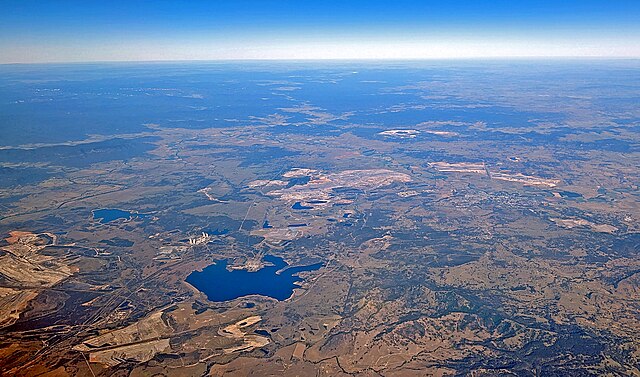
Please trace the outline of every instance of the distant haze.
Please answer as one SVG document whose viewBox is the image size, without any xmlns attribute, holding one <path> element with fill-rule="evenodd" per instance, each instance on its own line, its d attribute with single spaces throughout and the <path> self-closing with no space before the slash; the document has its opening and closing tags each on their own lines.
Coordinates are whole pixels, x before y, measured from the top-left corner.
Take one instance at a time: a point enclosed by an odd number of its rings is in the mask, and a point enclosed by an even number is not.
<svg viewBox="0 0 640 377">
<path fill-rule="evenodd" d="M 274 0 L 252 1 L 136 1 L 132 2 L 3 0 L 0 4 L 0 63 L 41 62 L 190 60 L 273 59 L 419 59 L 539 57 L 569 57 L 640 58 L 640 1 L 542 1 L 467 1 L 304 1 Z"/>
</svg>

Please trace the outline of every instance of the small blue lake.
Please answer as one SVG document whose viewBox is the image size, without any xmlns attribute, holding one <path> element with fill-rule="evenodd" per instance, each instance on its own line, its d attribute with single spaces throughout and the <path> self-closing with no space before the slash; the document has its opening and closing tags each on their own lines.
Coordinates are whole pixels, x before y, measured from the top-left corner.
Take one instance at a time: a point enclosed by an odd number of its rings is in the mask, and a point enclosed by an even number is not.
<svg viewBox="0 0 640 377">
<path fill-rule="evenodd" d="M 283 259 L 273 256 L 265 256 L 263 260 L 270 262 L 273 266 L 267 266 L 256 272 L 250 272 L 243 270 L 227 270 L 227 260 L 218 261 L 214 264 L 208 266 L 201 271 L 194 271 L 187 277 L 186 281 L 205 294 L 209 300 L 217 302 L 230 300 L 249 295 L 261 295 L 271 297 L 281 301 L 290 298 L 297 283 L 304 280 L 296 275 L 301 272 L 318 270 L 322 266 L 322 262 L 311 265 L 294 267 L 287 267 L 288 265 Z"/>
<path fill-rule="evenodd" d="M 305 206 L 300 203 L 302 202 L 295 202 L 295 204 L 290 208 L 297 210 L 306 210 L 313 209 L 313 207 L 311 206 Z"/>
<path fill-rule="evenodd" d="M 117 209 L 98 209 L 92 211 L 93 217 L 94 220 L 104 224 L 119 219 L 132 219 L 133 217 L 142 218 L 146 217 L 148 215 L 134 212 Z"/>
</svg>

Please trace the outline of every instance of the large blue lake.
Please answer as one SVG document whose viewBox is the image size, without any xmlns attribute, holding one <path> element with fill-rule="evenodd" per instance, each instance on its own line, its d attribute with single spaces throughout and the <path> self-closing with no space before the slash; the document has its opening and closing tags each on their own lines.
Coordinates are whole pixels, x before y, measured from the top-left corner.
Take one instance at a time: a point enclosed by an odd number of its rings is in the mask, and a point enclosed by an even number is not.
<svg viewBox="0 0 640 377">
<path fill-rule="evenodd" d="M 108 223 L 115 220 L 120 219 L 131 219 L 135 217 L 139 218 L 143 218 L 147 216 L 147 214 L 142 214 L 135 212 L 128 211 L 117 209 L 98 209 L 92 211 L 93 219 L 101 223 Z"/>
<path fill-rule="evenodd" d="M 200 271 L 195 271 L 188 276 L 186 281 L 208 296 L 209 300 L 218 302 L 230 300 L 249 295 L 261 295 L 271 297 L 281 301 L 290 297 L 299 282 L 304 280 L 296 275 L 301 272 L 318 270 L 322 266 L 322 262 L 305 266 L 289 267 L 283 259 L 273 256 L 265 256 L 264 259 L 273 265 L 267 266 L 256 272 L 250 272 L 243 270 L 227 270 L 227 260 L 220 260 Z"/>
</svg>

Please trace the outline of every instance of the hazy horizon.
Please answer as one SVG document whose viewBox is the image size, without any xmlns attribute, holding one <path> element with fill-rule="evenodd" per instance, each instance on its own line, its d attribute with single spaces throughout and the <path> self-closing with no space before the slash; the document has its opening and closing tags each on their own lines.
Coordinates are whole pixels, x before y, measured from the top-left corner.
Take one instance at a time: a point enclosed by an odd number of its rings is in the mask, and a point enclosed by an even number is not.
<svg viewBox="0 0 640 377">
<path fill-rule="evenodd" d="M 125 61 L 256 60 L 404 60 L 526 58 L 640 58 L 640 27 L 635 21 L 640 18 L 640 4 L 636 2 L 566 1 L 560 4 L 550 1 L 500 1 L 483 4 L 461 0 L 444 3 L 429 1 L 402 0 L 391 4 L 379 1 L 325 2 L 261 1 L 250 0 L 209 2 L 143 1 L 115 5 L 92 1 L 8 1 L 0 3 L 0 63 L 48 63 Z"/>
</svg>

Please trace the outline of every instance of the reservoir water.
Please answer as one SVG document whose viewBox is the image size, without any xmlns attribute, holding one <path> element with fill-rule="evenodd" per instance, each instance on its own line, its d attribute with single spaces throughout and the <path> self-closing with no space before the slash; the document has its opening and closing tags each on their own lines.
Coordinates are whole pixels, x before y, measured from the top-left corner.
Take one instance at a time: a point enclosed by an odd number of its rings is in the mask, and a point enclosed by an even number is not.
<svg viewBox="0 0 640 377">
<path fill-rule="evenodd" d="M 305 206 L 300 203 L 302 202 L 295 202 L 293 206 L 290 208 L 297 210 L 306 210 L 313 209 L 313 207 L 311 206 Z"/>
<path fill-rule="evenodd" d="M 227 260 L 218 261 L 214 264 L 208 266 L 201 271 L 194 271 L 187 277 L 186 281 L 205 294 L 209 300 L 217 302 L 231 300 L 236 298 L 254 294 L 271 297 L 281 301 L 290 297 L 299 282 L 304 280 L 296 275 L 301 272 L 318 270 L 322 266 L 322 262 L 306 266 L 290 267 L 281 258 L 269 255 L 264 257 L 264 260 L 272 264 L 252 273 L 244 270 L 227 270 Z"/>
</svg>

